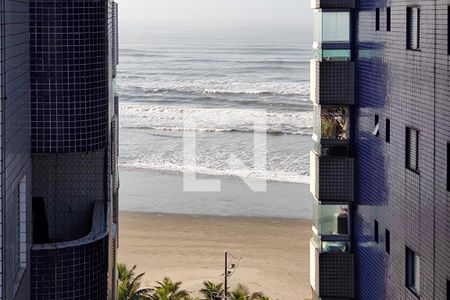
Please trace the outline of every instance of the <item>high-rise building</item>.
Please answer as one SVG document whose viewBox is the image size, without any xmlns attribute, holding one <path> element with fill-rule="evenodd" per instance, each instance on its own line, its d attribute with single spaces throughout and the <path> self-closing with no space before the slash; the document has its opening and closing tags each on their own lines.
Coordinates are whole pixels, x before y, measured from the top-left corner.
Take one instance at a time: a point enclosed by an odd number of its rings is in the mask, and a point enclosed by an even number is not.
<svg viewBox="0 0 450 300">
<path fill-rule="evenodd" d="M 118 61 L 117 4 L 111 0 L 1 0 L 0 5 L 0 114 L 0 180 L 0 299 L 114 299 L 116 283 L 115 258 L 117 243 L 118 209 L 118 174 L 117 170 L 118 100 L 114 93 L 114 80 Z"/>
<path fill-rule="evenodd" d="M 449 221 L 450 177 L 450 55 L 449 28 L 450 0 L 396 0 L 386 1 L 364 0 L 313 0 L 312 5 L 315 15 L 314 58 L 311 62 L 311 96 L 315 109 L 314 147 L 311 153 L 311 190 L 315 198 L 313 236 L 311 243 L 311 284 L 314 299 L 449 299 L 450 259 L 450 225 Z"/>
</svg>

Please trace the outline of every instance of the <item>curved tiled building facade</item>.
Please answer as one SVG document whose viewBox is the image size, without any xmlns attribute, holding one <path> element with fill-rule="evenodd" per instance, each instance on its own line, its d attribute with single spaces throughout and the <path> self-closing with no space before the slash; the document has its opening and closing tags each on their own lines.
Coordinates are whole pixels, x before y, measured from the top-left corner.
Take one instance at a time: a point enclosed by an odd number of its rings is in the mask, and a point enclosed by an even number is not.
<svg viewBox="0 0 450 300">
<path fill-rule="evenodd" d="M 108 59 L 107 55 L 108 51 L 107 5 L 106 1 L 92 1 L 43 0 L 30 2 L 31 48 L 31 63 L 32 127 L 32 152 L 39 153 L 83 152 L 104 148 L 108 141 Z"/>
<path fill-rule="evenodd" d="M 116 299 L 116 273 L 115 266 L 118 225 L 118 193 L 119 181 L 117 164 L 118 146 L 118 98 L 114 93 L 114 83 L 118 58 L 118 6 L 113 0 L 0 0 L 0 162 L 0 265 L 0 299 Z"/>
</svg>

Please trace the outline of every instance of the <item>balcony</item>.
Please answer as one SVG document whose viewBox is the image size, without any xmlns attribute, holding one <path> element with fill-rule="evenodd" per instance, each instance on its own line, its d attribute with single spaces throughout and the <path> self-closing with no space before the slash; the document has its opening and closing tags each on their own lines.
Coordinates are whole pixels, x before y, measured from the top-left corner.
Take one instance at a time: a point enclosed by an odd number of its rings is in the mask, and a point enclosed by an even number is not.
<svg viewBox="0 0 450 300">
<path fill-rule="evenodd" d="M 355 69 L 354 62 L 343 59 L 345 58 L 346 52 L 334 52 L 335 56 L 340 54 L 339 59 L 334 60 L 331 57 L 329 61 L 323 61 L 323 53 L 330 55 L 333 53 L 323 52 L 327 50 L 316 50 L 321 52 L 322 60 L 314 59 L 310 61 L 311 73 L 311 89 L 310 98 L 315 104 L 322 105 L 353 105 L 354 101 Z"/>
<path fill-rule="evenodd" d="M 316 9 L 322 9 L 333 8 L 331 9 L 340 8 L 347 8 L 352 9 L 350 8 L 355 8 L 355 0 L 311 0 L 311 8 Z"/>
<path fill-rule="evenodd" d="M 104 201 L 97 201 L 94 206 L 92 214 L 91 230 L 87 235 L 79 239 L 53 243 L 33 244 L 31 251 L 31 299 L 62 299 L 70 295 L 84 295 L 86 299 L 107 299 L 107 294 L 109 249 L 109 235 L 111 228 L 109 225 L 110 202 L 106 208 Z"/>
<path fill-rule="evenodd" d="M 313 299 L 320 299 L 327 298 L 352 299 L 355 297 L 354 276 L 354 255 L 348 252 L 344 253 L 340 253 L 322 252 L 317 249 L 313 241 L 310 242 L 310 282 L 313 292 Z"/>
<path fill-rule="evenodd" d="M 314 126 L 313 139 L 322 143 L 337 144 L 344 143 L 348 143 L 350 138 L 350 108 L 347 106 L 322 106 L 314 105 L 314 118 L 315 122 Z"/>
<path fill-rule="evenodd" d="M 311 150 L 310 159 L 311 159 L 310 164 L 311 169 L 310 173 L 311 183 L 310 187 L 312 195 L 319 201 L 330 202 L 354 202 L 354 158 L 345 156 L 321 155 Z"/>
<path fill-rule="evenodd" d="M 342 240 L 347 241 L 349 240 L 350 226 L 350 210 L 348 204 L 338 204 L 322 203 L 316 200 L 315 199 L 313 206 L 313 230 L 314 234 L 322 239 L 333 242 Z M 322 251 L 328 252 L 339 249 L 346 249 L 345 245 L 342 247 L 331 244 L 323 244 L 322 242 L 321 247 Z"/>
</svg>

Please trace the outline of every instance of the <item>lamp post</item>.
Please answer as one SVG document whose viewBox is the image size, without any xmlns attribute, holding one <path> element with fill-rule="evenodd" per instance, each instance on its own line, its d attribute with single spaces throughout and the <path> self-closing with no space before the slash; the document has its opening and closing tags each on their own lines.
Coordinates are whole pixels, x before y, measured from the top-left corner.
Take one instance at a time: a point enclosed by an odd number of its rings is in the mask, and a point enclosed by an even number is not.
<svg viewBox="0 0 450 300">
<path fill-rule="evenodd" d="M 224 298 L 225 300 L 227 299 L 228 291 L 228 253 L 226 250 L 225 255 L 225 265 L 224 282 Z"/>
<path fill-rule="evenodd" d="M 241 257 L 236 257 L 231 254 L 227 251 L 225 252 L 224 269 L 224 298 L 222 299 L 227 300 L 228 298 L 228 277 L 230 277 L 233 275 L 237 268 L 241 259 Z M 233 259 L 237 261 L 237 264 L 233 263 Z M 229 262 L 229 257 L 231 257 L 231 259 Z"/>
</svg>

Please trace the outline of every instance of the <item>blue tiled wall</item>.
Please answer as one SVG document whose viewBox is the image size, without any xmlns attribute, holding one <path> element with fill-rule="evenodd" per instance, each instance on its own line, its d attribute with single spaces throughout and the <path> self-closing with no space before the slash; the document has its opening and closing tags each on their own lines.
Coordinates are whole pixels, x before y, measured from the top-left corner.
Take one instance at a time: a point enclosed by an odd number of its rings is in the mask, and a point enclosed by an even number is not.
<svg viewBox="0 0 450 300">
<path fill-rule="evenodd" d="M 102 300 L 107 299 L 107 285 L 108 257 L 104 255 L 108 252 L 108 236 L 95 242 L 76 246 L 71 246 L 59 249 L 37 250 L 32 250 L 32 277 L 33 285 L 31 289 L 31 300 L 50 299 L 56 299 L 65 300 L 79 299 Z"/>
<path fill-rule="evenodd" d="M 106 146 L 108 139 L 108 30 L 106 25 L 108 14 L 108 4 L 106 0 L 101 1 L 33 0 L 30 4 L 31 32 L 31 57 L 32 125 L 32 148 L 34 153 L 81 152 L 100 149 Z"/>
<path fill-rule="evenodd" d="M 354 243 L 356 247 L 357 288 L 359 299 L 417 299 L 405 286 L 405 246 L 409 247 L 419 254 L 421 261 L 421 299 L 446 299 L 446 280 L 450 277 L 449 266 L 449 193 L 446 189 L 447 167 L 446 143 L 450 140 L 450 107 L 448 39 L 448 0 L 395 0 L 387 1 L 359 0 L 355 25 L 357 61 L 357 101 L 355 147 L 357 162 L 356 206 L 354 222 Z M 406 50 L 406 8 L 412 5 L 421 6 L 421 51 Z M 407 126 L 419 129 L 419 175 L 405 168 L 405 130 Z M 391 254 L 385 252 L 385 228 L 391 231 Z M 385 121 L 388 117 L 391 123 L 391 143 L 385 141 Z M 386 5 L 391 7 L 391 32 L 386 31 Z M 375 10 L 380 7 L 381 22 L 380 31 L 375 31 Z M 380 116 L 380 136 L 374 136 L 375 113 Z M 380 243 L 374 241 L 374 219 L 379 222 Z"/>
</svg>

